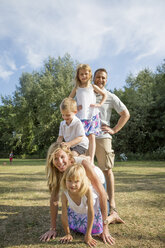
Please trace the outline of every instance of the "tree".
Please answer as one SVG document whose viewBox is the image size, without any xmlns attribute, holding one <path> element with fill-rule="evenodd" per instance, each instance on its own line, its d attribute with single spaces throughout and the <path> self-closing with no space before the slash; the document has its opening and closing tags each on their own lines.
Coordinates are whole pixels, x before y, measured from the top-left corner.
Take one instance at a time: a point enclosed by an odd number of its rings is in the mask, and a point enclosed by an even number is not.
<svg viewBox="0 0 165 248">
<path fill-rule="evenodd" d="M 59 57 L 57 59 L 50 57 L 45 61 L 43 67 L 39 72 L 27 73 L 23 73 L 19 81 L 19 86 L 16 90 L 13 96 L 2 98 L 3 105 L 0 108 L 0 154 L 8 154 L 10 150 L 14 150 L 14 154 L 36 154 L 45 157 L 46 151 L 50 144 L 55 141 L 58 135 L 60 121 L 62 120 L 59 106 L 62 100 L 69 95 L 71 89 L 77 63 L 76 64 L 67 53 L 63 58 Z M 165 129 L 165 60 L 162 65 L 158 66 L 156 72 L 154 73 L 147 69 L 140 71 L 137 76 L 129 75 L 126 81 L 126 86 L 122 89 L 114 89 L 114 93 L 118 96 L 127 107 L 130 112 L 131 118 L 123 129 L 118 133 L 113 136 L 113 145 L 116 153 L 134 153 L 143 154 L 147 153 L 154 154 L 158 154 L 157 158 L 165 158 L 165 147 L 164 143 Z M 112 128 L 116 124 L 119 117 L 115 112 L 112 115 L 111 124 Z"/>
<path fill-rule="evenodd" d="M 153 88 L 155 84 L 155 80 L 154 75 L 150 70 L 145 69 L 145 70 L 139 72 L 136 78 L 131 73 L 126 81 L 126 86 L 124 87 L 124 91 L 120 90 L 119 91 L 115 90 L 114 93 L 119 96 L 119 97 L 126 105 L 130 112 L 131 117 L 129 121 L 124 129 L 116 135 L 116 139 L 114 143 L 115 149 L 119 150 L 123 152 L 127 152 L 129 151 L 135 153 L 144 153 L 150 150 L 150 144 L 149 140 L 151 139 L 151 133 L 150 126 L 148 122 L 148 117 L 150 114 L 150 109 L 153 102 Z"/>
<path fill-rule="evenodd" d="M 2 102 L 3 104 L 0 108 L 0 157 L 8 157 L 9 154 L 12 149 L 14 140 L 13 139 L 14 130 L 13 119 L 13 108 L 12 101 L 11 97 L 5 97 L 7 98 L 2 97 Z"/>
<path fill-rule="evenodd" d="M 47 61 L 44 62 L 44 65 L 40 72 L 27 73 L 23 73 L 20 79 L 19 84 L 15 92 L 12 100 L 13 110 L 14 135 L 15 141 L 14 148 L 12 149 L 17 149 L 18 153 L 23 154 L 30 154 L 44 152 L 51 143 L 55 141 L 58 135 L 59 124 L 61 120 L 61 116 L 59 106 L 62 100 L 69 95 L 72 87 L 71 83 L 74 77 L 76 63 L 71 59 L 70 55 L 66 54 L 63 58 L 59 57 L 56 59 L 49 57 Z"/>
<path fill-rule="evenodd" d="M 162 149 L 164 149 L 164 153 L 165 151 L 165 145 L 164 141 L 165 133 L 165 59 L 164 62 L 161 66 L 158 66 L 155 75 L 155 83 L 153 89 L 153 101 L 150 108 L 149 113 L 147 117 L 147 122 L 150 123 L 150 133 L 151 131 L 150 146 L 154 151 Z"/>
</svg>

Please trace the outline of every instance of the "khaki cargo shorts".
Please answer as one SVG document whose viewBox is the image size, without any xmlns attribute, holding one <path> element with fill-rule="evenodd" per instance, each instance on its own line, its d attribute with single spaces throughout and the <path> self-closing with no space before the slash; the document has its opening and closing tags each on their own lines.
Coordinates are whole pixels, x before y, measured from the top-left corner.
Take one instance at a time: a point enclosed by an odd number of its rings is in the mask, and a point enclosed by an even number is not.
<svg viewBox="0 0 165 248">
<path fill-rule="evenodd" d="M 97 160 L 98 164 L 98 168 L 99 166 L 101 170 L 106 170 L 110 169 L 114 167 L 114 159 L 115 157 L 114 150 L 112 150 L 112 139 L 106 138 L 102 138 L 104 139 L 96 139 L 96 153 L 95 153 Z"/>
</svg>

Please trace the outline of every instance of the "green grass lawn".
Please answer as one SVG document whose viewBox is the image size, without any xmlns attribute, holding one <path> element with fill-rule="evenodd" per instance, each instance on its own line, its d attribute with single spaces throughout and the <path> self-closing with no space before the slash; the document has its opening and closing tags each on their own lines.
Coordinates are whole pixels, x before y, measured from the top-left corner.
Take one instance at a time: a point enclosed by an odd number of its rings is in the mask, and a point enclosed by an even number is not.
<svg viewBox="0 0 165 248">
<path fill-rule="evenodd" d="M 39 248 L 44 247 L 58 247 L 62 248 L 67 247 L 71 247 L 80 248 L 87 247 L 83 242 L 83 235 L 72 233 L 74 238 L 73 242 L 67 245 L 63 245 L 59 243 L 60 236 L 64 235 L 59 214 L 58 221 L 58 237 L 53 241 L 46 243 L 39 242 L 39 236 L 49 229 L 50 225 L 49 210 L 49 194 L 45 174 L 45 160 L 24 160 L 14 159 L 12 166 L 8 160 L 0 159 L 0 247 L 18 247 L 22 248 L 29 247 Z M 109 225 L 110 232 L 116 240 L 115 248 L 134 248 L 132 247 L 142 248 L 146 247 L 151 248 L 156 248 L 165 247 L 165 214 L 164 210 L 165 202 L 164 196 L 165 180 L 165 162 L 146 161 L 148 162 L 116 162 L 114 170 L 115 178 L 115 193 L 118 212 L 127 224 L 116 224 Z M 98 243 L 97 247 L 106 247 L 98 238 Z"/>
</svg>

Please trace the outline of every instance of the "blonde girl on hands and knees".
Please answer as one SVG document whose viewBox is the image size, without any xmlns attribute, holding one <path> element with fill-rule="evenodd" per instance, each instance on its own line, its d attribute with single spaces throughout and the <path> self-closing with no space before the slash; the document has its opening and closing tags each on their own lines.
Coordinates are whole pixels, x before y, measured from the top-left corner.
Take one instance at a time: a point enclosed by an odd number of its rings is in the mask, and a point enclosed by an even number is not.
<svg viewBox="0 0 165 248">
<path fill-rule="evenodd" d="M 70 232 L 70 229 L 85 234 L 84 241 L 91 247 L 96 246 L 97 242 L 96 240 L 92 238 L 92 234 L 97 235 L 101 234 L 103 230 L 103 224 L 101 212 L 99 204 L 99 199 L 97 194 L 91 186 L 86 174 L 84 167 L 80 164 L 75 164 L 74 166 L 67 168 L 62 178 L 61 183 L 63 190 L 61 198 L 62 198 L 62 222 L 64 230 L 66 235 L 60 239 L 62 243 L 67 243 L 73 240 L 73 238 Z"/>
<path fill-rule="evenodd" d="M 92 80 L 92 72 L 90 66 L 86 64 L 80 64 L 77 68 L 75 80 L 76 80 L 76 84 L 69 96 L 69 97 L 73 98 L 76 97 L 78 109 L 77 117 L 82 121 L 85 131 L 85 133 L 89 140 L 89 147 L 88 152 L 90 157 L 90 161 L 93 165 L 94 163 L 94 158 L 96 145 L 95 142 L 95 135 L 98 135 L 100 131 L 100 125 L 99 112 L 98 107 L 99 107 L 103 104 L 106 99 L 106 94 L 97 86 L 93 84 L 91 84 Z M 101 95 L 102 97 L 101 101 L 97 104 L 96 103 L 96 97 L 95 92 Z"/>
<path fill-rule="evenodd" d="M 110 234 L 108 228 L 108 222 L 109 224 L 107 213 L 107 195 L 104 188 L 102 184 L 102 180 L 99 173 L 102 171 L 96 166 L 93 168 L 90 163 L 81 156 L 77 157 L 73 157 L 73 155 L 68 147 L 63 145 L 56 142 L 51 145 L 48 150 L 46 164 L 46 170 L 48 185 L 51 194 L 50 199 L 50 206 L 51 226 L 50 230 L 49 230 L 40 237 L 40 240 L 44 242 L 51 239 L 55 239 L 57 235 L 57 225 L 58 205 L 60 186 L 61 179 L 65 171 L 68 167 L 73 166 L 74 168 L 75 163 L 81 163 L 85 170 L 87 176 L 91 182 L 93 187 L 99 195 L 100 205 L 102 215 L 103 223 L 103 231 L 101 235 L 103 242 L 113 245 L 115 242 L 114 238 Z"/>
</svg>

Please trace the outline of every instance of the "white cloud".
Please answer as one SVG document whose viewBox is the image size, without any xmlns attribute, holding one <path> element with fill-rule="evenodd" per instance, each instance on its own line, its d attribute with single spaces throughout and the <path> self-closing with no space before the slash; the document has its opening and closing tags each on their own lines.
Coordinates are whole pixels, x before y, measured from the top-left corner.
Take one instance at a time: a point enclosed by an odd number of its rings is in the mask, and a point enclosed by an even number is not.
<svg viewBox="0 0 165 248">
<path fill-rule="evenodd" d="M 25 65 L 22 65 L 18 68 L 21 70 L 25 69 L 27 67 L 26 63 Z"/>
<path fill-rule="evenodd" d="M 29 47 L 29 48 L 27 47 L 26 49 L 27 61 L 34 69 L 42 66 L 42 61 L 43 59 L 42 54 L 35 52 Z"/>
<path fill-rule="evenodd" d="M 95 5 L 95 1 L 88 2 L 70 1 L 62 0 L 64 1 L 32 1 L 21 1 L 17 0 L 13 1 L 9 0 L 3 3 L 3 9 L 7 10 L 7 5 L 11 10 L 8 18 L 2 14 L 6 28 L 6 34 L 3 30 L 1 31 L 2 36 L 8 35 L 19 49 L 24 51 L 28 61 L 31 66 L 37 65 L 38 60 L 38 66 L 40 66 L 39 58 L 43 59 L 49 55 L 62 55 L 67 52 L 71 53 L 72 56 L 83 60 L 88 59 L 95 59 L 99 56 L 103 43 L 104 36 L 108 33 L 111 28 L 103 25 L 102 18 L 102 14 L 99 6 Z M 35 59 L 29 57 L 35 54 Z M 97 15 L 94 14 L 96 11 Z M 33 64 L 33 59 L 35 60 Z"/>
<path fill-rule="evenodd" d="M 115 56 L 121 56 L 131 54 L 136 62 L 150 56 L 162 55 L 165 51 L 165 33 L 164 16 L 165 2 L 162 0 L 153 1 L 155 0 L 122 0 L 116 1 L 86 0 L 82 1 L 74 0 L 23 0 L 1 0 L 0 17 L 1 15 L 0 30 L 1 39 L 7 39 L 11 41 L 15 51 L 10 51 L 12 54 L 9 61 L 4 64 L 3 68 L 10 68 L 9 72 L 16 70 L 16 60 L 18 53 L 25 57 L 23 63 L 34 68 L 40 67 L 45 59 L 50 55 L 55 57 L 62 56 L 68 51 L 74 59 L 85 62 L 97 60 L 103 55 L 108 58 L 112 55 Z M 13 62 L 11 60 L 13 55 Z"/>
<path fill-rule="evenodd" d="M 108 18 L 108 8 L 106 12 L 107 18 L 107 24 L 104 25 L 108 25 L 108 23 L 112 23 L 113 30 L 109 34 L 109 41 L 113 40 L 113 48 L 116 55 L 126 53 L 139 54 L 136 56 L 140 56 L 142 54 L 148 56 L 154 53 L 160 53 L 165 52 L 165 33 L 164 16 L 165 2 L 160 0 L 156 1 L 123 1 L 113 6 L 110 12 Z"/>
<path fill-rule="evenodd" d="M 8 80 L 9 78 L 14 72 L 9 70 L 5 70 L 0 64 L 0 78 L 2 78 L 4 80 Z"/>
<path fill-rule="evenodd" d="M 4 80 L 8 80 L 10 77 L 17 69 L 13 58 L 11 58 L 9 54 L 7 52 L 3 52 L 0 57 L 0 78 L 2 78 Z"/>
<path fill-rule="evenodd" d="M 14 71 L 17 70 L 15 62 L 11 55 L 7 52 L 5 51 L 6 52 L 2 52 L 1 55 L 0 60 L 0 64 L 4 65 L 4 66 L 9 68 Z"/>
</svg>

